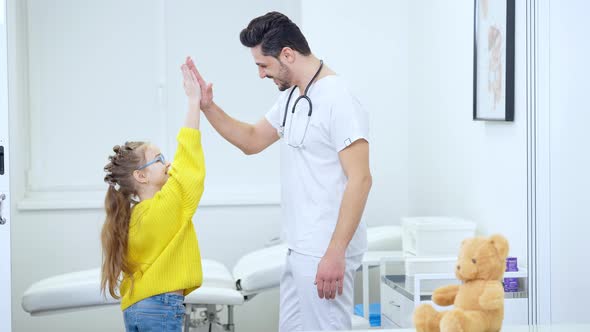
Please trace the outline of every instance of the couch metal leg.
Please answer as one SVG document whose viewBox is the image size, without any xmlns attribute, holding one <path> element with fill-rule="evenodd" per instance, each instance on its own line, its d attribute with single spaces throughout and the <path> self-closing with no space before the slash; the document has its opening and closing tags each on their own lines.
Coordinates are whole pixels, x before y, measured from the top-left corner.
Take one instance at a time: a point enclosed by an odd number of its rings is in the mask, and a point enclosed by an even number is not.
<svg viewBox="0 0 590 332">
<path fill-rule="evenodd" d="M 191 315 L 192 311 L 192 305 L 190 304 L 185 304 L 185 310 L 184 323 L 184 327 L 183 331 L 186 332 L 190 332 Z"/>
<path fill-rule="evenodd" d="M 229 305 L 227 306 L 228 312 L 228 321 L 225 327 L 225 330 L 229 332 L 234 332 L 235 330 L 234 321 L 233 308 L 234 310 L 233 305 Z"/>
</svg>

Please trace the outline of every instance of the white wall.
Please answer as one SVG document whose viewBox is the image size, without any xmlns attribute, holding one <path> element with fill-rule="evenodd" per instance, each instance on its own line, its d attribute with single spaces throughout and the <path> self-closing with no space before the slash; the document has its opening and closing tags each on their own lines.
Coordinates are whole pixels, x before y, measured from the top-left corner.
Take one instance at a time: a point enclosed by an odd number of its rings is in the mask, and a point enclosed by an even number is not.
<svg viewBox="0 0 590 332">
<path fill-rule="evenodd" d="M 12 327 L 11 314 L 12 316 L 11 300 L 10 296 L 11 290 L 11 227 L 12 221 L 10 217 L 11 214 L 10 203 L 12 199 L 10 194 L 10 174 L 11 170 L 9 160 L 11 155 L 10 150 L 8 98 L 8 64 L 7 60 L 8 56 L 7 35 L 6 1 L 0 0 L 0 146 L 2 155 L 0 178 L 0 330 L 10 331 Z"/>
<path fill-rule="evenodd" d="M 98 267 L 101 259 L 99 236 L 104 214 L 94 196 L 86 200 L 85 190 L 101 185 L 103 168 L 110 147 L 123 139 L 146 138 L 166 148 L 181 122 L 184 109 L 178 66 L 186 53 L 195 56 L 208 79 L 215 83 L 217 101 L 231 113 L 248 122 L 261 118 L 277 93 L 273 83 L 259 80 L 249 51 L 240 45 L 238 33 L 252 18 L 274 9 L 284 12 L 296 22 L 301 22 L 299 3 L 270 0 L 242 3 L 232 1 L 198 2 L 199 8 L 189 7 L 189 2 L 176 2 L 163 13 L 183 17 L 161 17 L 161 1 L 136 1 L 137 8 L 115 1 L 101 2 L 92 15 L 76 2 L 59 1 L 49 4 L 36 0 L 24 1 L 10 0 L 9 4 L 10 44 L 10 122 L 12 147 L 11 172 L 12 210 L 12 298 L 14 331 L 122 331 L 121 311 L 117 306 L 51 316 L 31 317 L 21 309 L 21 296 L 28 286 L 41 279 L 57 274 Z M 243 254 L 264 246 L 268 240 L 279 235 L 280 210 L 277 199 L 268 195 L 275 189 L 263 188 L 263 199 L 251 198 L 255 204 L 243 204 L 233 198 L 256 196 L 256 190 L 237 192 L 244 188 L 236 187 L 222 195 L 238 177 L 251 171 L 250 181 L 265 174 L 276 177 L 272 150 L 265 155 L 247 159 L 213 134 L 203 120 L 203 129 L 209 139 L 205 143 L 210 178 L 223 184 L 208 183 L 208 188 L 218 188 L 216 201 L 209 198 L 208 205 L 200 206 L 195 219 L 202 255 L 220 261 L 231 268 Z M 237 331 L 270 331 L 276 329 L 278 316 L 278 291 L 271 291 L 236 309 Z M 162 81 L 169 94 L 164 94 L 165 107 L 157 103 L 157 87 Z M 58 200 L 59 189 L 72 190 L 74 194 Z M 128 123 L 131 114 L 139 118 L 137 122 Z M 129 76 L 134 76 L 141 81 L 135 86 Z M 143 45 L 141 50 L 134 50 L 130 45 Z M 262 311 L 268 319 L 257 319 Z M 271 185 L 278 187 L 276 181 L 268 180 Z"/>
<path fill-rule="evenodd" d="M 444 215 L 461 217 L 476 221 L 479 234 L 503 233 L 509 239 L 511 247 L 510 254 L 518 257 L 519 263 L 526 264 L 527 242 L 527 200 L 525 91 L 525 1 L 516 1 L 516 26 L 515 121 L 511 123 L 477 122 L 472 120 L 473 44 L 473 0 L 457 1 L 411 1 L 409 7 L 409 149 L 409 214 L 414 215 Z"/>
<path fill-rule="evenodd" d="M 590 291 L 590 285 L 587 281 L 587 277 L 590 273 L 590 267 L 587 263 L 590 246 L 588 241 L 590 213 L 590 197 L 587 189 L 590 185 L 590 157 L 588 153 L 590 113 L 587 98 L 590 87 L 588 80 L 590 76 L 590 65 L 587 60 L 590 49 L 586 41 L 590 25 L 586 15 L 590 10 L 590 2 L 571 1 L 550 1 L 550 106 L 550 132 L 540 132 L 544 137 L 549 134 L 550 144 L 550 165 L 551 219 L 550 240 L 551 282 L 550 289 L 543 287 L 542 292 L 551 292 L 551 323 L 590 323 L 590 317 L 585 309 Z"/>
<path fill-rule="evenodd" d="M 239 45 L 238 32 L 253 17 L 272 9 L 283 11 L 299 23 L 314 53 L 345 78 L 371 115 L 371 165 L 374 183 L 365 214 L 368 225 L 397 224 L 402 216 L 433 214 L 454 215 L 477 220 L 480 233 L 502 232 L 510 239 L 514 254 L 523 259 L 526 255 L 526 143 L 524 115 L 524 22 L 517 21 L 516 121 L 504 124 L 471 121 L 472 43 L 472 1 L 451 2 L 429 1 L 312 1 L 290 2 L 266 0 L 241 4 L 239 10 L 225 10 L 238 4 L 234 1 L 207 2 L 195 12 L 196 20 L 188 25 L 200 33 L 186 34 L 180 21 L 192 21 L 187 2 L 168 8 L 163 40 L 154 29 L 154 43 L 165 41 L 166 52 L 155 55 L 158 64 L 167 59 L 154 73 L 156 85 L 162 76 L 169 87 L 174 87 L 176 58 L 184 56 L 183 47 L 198 58 L 206 77 L 214 82 L 217 99 L 228 111 L 244 120 L 255 121 L 265 112 L 264 103 L 271 100 L 277 89 L 269 82 L 258 80 L 248 51 Z M 121 330 L 121 311 L 116 307 L 43 317 L 29 317 L 20 307 L 20 296 L 31 283 L 52 275 L 98 266 L 100 260 L 99 235 L 104 213 L 99 209 L 18 210 L 13 206 L 13 319 L 15 331 L 79 331 L 85 320 L 92 323 L 85 331 Z M 202 206 L 195 219 L 203 256 L 217 259 L 231 267 L 244 253 L 264 245 L 269 238 L 278 235 L 280 212 L 277 204 L 266 205 Z M 13 48 L 11 90 L 11 122 L 13 146 L 24 153 L 13 153 L 12 170 L 12 189 L 15 204 L 30 188 L 26 170 L 40 161 L 31 157 L 34 141 L 43 142 L 29 126 L 45 114 L 29 112 L 36 107 L 29 97 L 29 47 L 26 1 L 10 0 L 12 25 L 18 28 L 12 38 Z M 278 291 L 271 291 L 236 309 L 237 331 L 271 331 L 277 327 Z M 269 171 L 272 153 L 259 159 L 244 158 L 212 133 L 205 133 L 212 140 L 207 157 L 209 166 L 230 159 L 245 165 L 246 170 L 261 169 L 261 173 Z M 161 118 L 169 134 L 182 111 L 180 90 L 169 90 L 169 114 Z M 236 174 L 231 173 L 224 183 L 222 175 L 228 170 L 225 166 L 208 170 L 226 188 Z M 517 2 L 517 16 L 524 16 L 523 2 Z M 251 103 L 263 109 L 242 109 L 241 105 Z M 80 175 L 85 181 L 90 175 Z"/>
<path fill-rule="evenodd" d="M 408 117 L 408 19 L 407 14 L 409 1 L 399 1 L 373 0 L 368 1 L 336 0 L 324 1 L 302 0 L 302 29 L 314 54 L 325 61 L 327 65 L 347 80 L 350 86 L 370 115 L 370 163 L 373 179 L 373 185 L 364 215 L 368 225 L 400 224 L 400 217 L 407 215 L 408 197 L 408 131 L 407 127 Z"/>
<path fill-rule="evenodd" d="M 371 113 L 371 164 L 375 182 L 365 213 L 369 225 L 397 223 L 407 208 L 407 51 L 407 6 L 405 0 L 390 4 L 382 0 L 366 7 L 350 1 L 338 11 L 327 10 L 336 3 L 306 4 L 268 0 L 245 4 L 238 10 L 229 12 L 224 9 L 237 4 L 232 1 L 211 2 L 196 11 L 187 1 L 166 7 L 165 16 L 160 15 L 161 1 L 144 2 L 139 11 L 144 14 L 132 33 L 134 45 L 142 45 L 143 51 L 126 44 L 125 11 L 130 6 L 122 7 L 110 19 L 116 33 L 103 27 L 101 18 L 116 2 L 101 2 L 92 16 L 87 8 L 63 0 L 51 6 L 38 0 L 14 1 L 10 2 L 14 29 L 12 40 L 16 54 L 13 59 L 11 122 L 13 145 L 24 153 L 14 154 L 13 169 L 13 194 L 22 209 L 14 209 L 13 240 L 13 318 L 15 331 L 45 330 L 50 331 L 78 330 L 86 322 L 93 321 L 87 331 L 120 330 L 122 321 L 120 310 L 114 307 L 43 317 L 31 317 L 20 308 L 21 295 L 32 282 L 54 275 L 98 266 L 100 262 L 99 232 L 103 221 L 103 210 L 96 208 L 99 195 L 75 204 L 70 199 L 87 198 L 75 190 L 94 189 L 101 182 L 100 169 L 110 146 L 131 136 L 149 139 L 166 148 L 174 145 L 171 138 L 184 109 L 182 91 L 173 84 L 178 81 L 176 60 L 192 53 L 206 78 L 215 83 L 215 92 L 218 103 L 242 120 L 254 121 L 262 116 L 277 90 L 270 82 L 259 80 L 248 50 L 239 45 L 238 34 L 251 18 L 271 10 L 283 11 L 298 24 L 304 14 L 308 20 L 301 25 L 315 53 L 347 79 Z M 279 233 L 280 208 L 270 200 L 270 204 L 247 206 L 201 206 L 195 219 L 203 256 L 219 260 L 231 267 L 242 254 L 260 247 Z M 203 121 L 203 130 L 210 141 L 204 143 L 207 152 L 208 176 L 215 179 L 207 188 L 226 187 L 247 170 L 258 170 L 258 174 L 275 174 L 273 154 L 247 159 L 223 141 Z M 278 294 L 277 290 L 259 295 L 246 305 L 236 308 L 237 331 L 274 330 L 277 324 Z M 142 85 L 130 87 L 137 96 L 149 96 L 140 109 L 156 117 L 156 123 L 149 117 L 139 119 L 139 125 L 128 126 L 122 120 L 131 121 L 138 107 L 124 89 L 133 81 L 128 75 L 142 75 Z M 94 74 L 88 88 L 100 91 L 104 97 L 86 108 L 75 109 L 94 93 L 82 85 L 87 63 Z M 75 143 L 90 145 L 82 158 L 79 150 L 67 145 L 69 129 L 76 131 L 75 137 L 103 137 Z M 71 180 L 75 183 L 74 194 L 56 200 L 53 191 Z M 336 31 L 342 26 L 362 45 L 351 52 L 345 41 L 347 36 Z M 243 166 L 240 172 L 228 172 L 233 162 Z M 50 131 L 57 124 L 64 124 L 68 130 L 60 132 Z M 164 87 L 164 99 L 157 101 L 157 88 Z M 54 150 L 56 157 L 50 165 L 38 161 L 50 159 Z M 391 25 L 389 10 L 399 16 Z M 358 30 L 350 23 L 352 19 L 365 28 Z M 323 17 L 329 24 L 319 20 L 318 13 L 331 13 Z M 375 9 L 382 21 L 372 20 Z M 63 46 L 54 49 L 48 39 Z M 117 74 L 117 79 L 111 85 L 108 78 Z M 375 45 L 386 47 L 387 53 L 381 52 Z M 262 311 L 266 314 L 264 320 L 256 319 Z M 95 53 L 89 46 L 98 40 Z M 77 32 L 67 29 L 78 24 Z M 325 26 L 332 27 L 324 37 Z M 68 53 L 60 54 L 65 45 Z M 253 105 L 258 107 L 245 108 L 241 105 Z M 131 60 L 139 56 L 139 64 Z"/>
<path fill-rule="evenodd" d="M 186 108 L 186 99 L 180 83 L 180 65 L 187 55 L 192 55 L 206 79 L 214 83 L 216 100 L 229 114 L 242 120 L 253 122 L 259 120 L 272 104 L 278 93 L 272 82 L 259 80 L 250 52 L 239 41 L 239 33 L 253 17 L 274 9 L 286 12 L 298 20 L 299 3 L 261 0 L 253 4 L 219 1 L 205 5 L 193 1 L 137 0 L 123 2 L 112 0 L 86 3 L 68 0 L 51 1 L 27 0 L 29 72 L 30 157 L 35 161 L 55 160 L 51 163 L 32 162 L 28 168 L 26 198 L 17 205 L 22 209 L 83 207 L 100 208 L 105 185 L 102 181 L 102 164 L 113 146 L 127 140 L 147 140 L 159 146 L 167 156 L 172 157 L 176 147 L 176 134 Z M 202 126 L 208 169 L 206 183 L 207 191 L 202 204 L 278 204 L 279 200 L 279 176 L 278 147 L 272 147 L 255 158 L 248 158 L 224 140 L 204 121 Z M 57 131 L 66 124 L 68 131 Z M 248 176 L 243 176 L 242 170 L 247 170 Z"/>
</svg>

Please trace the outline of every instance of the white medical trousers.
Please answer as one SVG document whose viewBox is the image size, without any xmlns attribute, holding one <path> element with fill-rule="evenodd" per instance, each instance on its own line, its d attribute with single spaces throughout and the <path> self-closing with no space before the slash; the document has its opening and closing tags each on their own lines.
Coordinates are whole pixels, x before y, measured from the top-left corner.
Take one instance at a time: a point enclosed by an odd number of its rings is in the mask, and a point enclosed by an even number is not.
<svg viewBox="0 0 590 332">
<path fill-rule="evenodd" d="M 288 250 L 285 267 L 280 282 L 280 307 L 279 332 L 322 330 L 351 330 L 351 316 L 354 310 L 354 275 L 361 263 L 362 255 L 346 258 L 346 265 L 342 295 L 336 295 L 335 299 L 328 300 L 319 298 L 316 284 L 314 284 L 318 265 L 322 258 L 300 254 L 292 250 Z"/>
</svg>

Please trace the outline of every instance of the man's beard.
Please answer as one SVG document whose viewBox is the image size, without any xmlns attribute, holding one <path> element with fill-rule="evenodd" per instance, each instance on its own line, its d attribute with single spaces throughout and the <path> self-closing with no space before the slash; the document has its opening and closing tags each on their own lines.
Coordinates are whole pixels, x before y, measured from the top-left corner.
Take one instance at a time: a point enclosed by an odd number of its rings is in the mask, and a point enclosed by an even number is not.
<svg viewBox="0 0 590 332">
<path fill-rule="evenodd" d="M 284 91 L 290 88 L 292 86 L 289 84 L 287 84 L 283 82 L 279 82 L 278 87 L 279 91 Z"/>
<path fill-rule="evenodd" d="M 292 86 L 291 79 L 292 76 L 290 71 L 279 59 L 280 67 L 279 72 L 276 78 L 278 85 L 279 92 L 280 91 L 284 91 L 288 89 Z"/>
</svg>

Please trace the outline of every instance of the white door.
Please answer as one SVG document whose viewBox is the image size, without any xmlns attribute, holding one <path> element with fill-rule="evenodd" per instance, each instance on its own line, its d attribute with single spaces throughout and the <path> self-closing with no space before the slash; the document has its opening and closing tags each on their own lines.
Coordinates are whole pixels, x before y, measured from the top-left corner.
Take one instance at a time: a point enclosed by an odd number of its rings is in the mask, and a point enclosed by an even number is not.
<svg viewBox="0 0 590 332">
<path fill-rule="evenodd" d="M 7 65 L 7 40 L 6 17 L 6 0 L 0 0 L 0 331 L 11 331 L 11 274 L 10 227 L 11 223 L 10 216 L 9 166 L 8 157 L 9 157 L 8 116 L 8 97 L 7 80 L 8 76 Z"/>
</svg>

